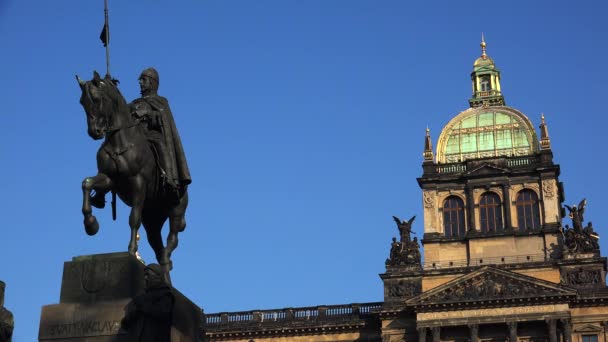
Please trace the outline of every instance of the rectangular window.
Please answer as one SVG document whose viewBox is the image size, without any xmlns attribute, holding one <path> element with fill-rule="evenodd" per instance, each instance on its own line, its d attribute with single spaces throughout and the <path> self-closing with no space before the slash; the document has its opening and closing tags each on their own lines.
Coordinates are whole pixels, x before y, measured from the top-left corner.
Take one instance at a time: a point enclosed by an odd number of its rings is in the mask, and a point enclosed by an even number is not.
<svg viewBox="0 0 608 342">
<path fill-rule="evenodd" d="M 500 130 L 496 131 L 496 147 L 497 149 L 510 148 L 512 147 L 512 139 L 511 131 L 506 129 L 504 130 Z"/>
<path fill-rule="evenodd" d="M 446 148 L 445 153 L 447 155 L 456 154 L 460 153 L 460 142 L 459 135 L 453 135 L 449 137 Z"/>
<path fill-rule="evenodd" d="M 477 137 L 476 133 L 469 133 L 465 134 L 461 134 L 461 150 L 463 153 L 472 152 L 476 152 L 477 150 Z"/>
<path fill-rule="evenodd" d="M 490 126 L 494 125 L 494 113 L 485 113 L 479 115 L 479 121 L 478 126 Z"/>
<path fill-rule="evenodd" d="M 513 132 L 513 146 L 516 147 L 529 147 L 529 145 L 526 134 L 524 129 L 515 129 Z"/>
<path fill-rule="evenodd" d="M 582 342 L 598 342 L 598 336 L 596 335 L 583 335 L 582 338 Z"/>
<path fill-rule="evenodd" d="M 479 135 L 479 150 L 481 151 L 494 150 L 494 132 L 480 132 Z"/>
</svg>

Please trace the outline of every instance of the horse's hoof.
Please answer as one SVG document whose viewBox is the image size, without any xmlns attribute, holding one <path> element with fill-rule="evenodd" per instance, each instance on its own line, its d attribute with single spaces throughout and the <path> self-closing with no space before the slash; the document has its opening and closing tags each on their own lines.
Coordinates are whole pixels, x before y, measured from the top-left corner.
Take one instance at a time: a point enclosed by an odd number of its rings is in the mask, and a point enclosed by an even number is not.
<svg viewBox="0 0 608 342">
<path fill-rule="evenodd" d="M 96 234 L 99 230 L 99 225 L 97 221 L 95 216 L 91 215 L 92 216 L 85 217 L 84 222 L 85 230 L 87 234 L 91 236 Z"/>
</svg>

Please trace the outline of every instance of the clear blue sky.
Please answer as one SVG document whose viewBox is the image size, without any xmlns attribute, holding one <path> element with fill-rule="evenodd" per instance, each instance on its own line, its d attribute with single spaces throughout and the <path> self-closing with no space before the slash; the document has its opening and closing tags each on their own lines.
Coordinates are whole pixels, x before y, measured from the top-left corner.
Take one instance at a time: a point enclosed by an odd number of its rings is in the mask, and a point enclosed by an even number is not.
<svg viewBox="0 0 608 342">
<path fill-rule="evenodd" d="M 398 233 L 390 215 L 405 217 L 418 215 L 414 230 L 421 236 L 422 197 L 415 178 L 420 177 L 424 131 L 428 124 L 435 143 L 444 123 L 469 105 L 471 64 L 479 55 L 480 32 L 485 32 L 489 53 L 502 71 L 502 87 L 507 103 L 527 114 L 538 127 L 541 111 L 546 115 L 556 161 L 561 164 L 568 205 L 588 198 L 586 217 L 604 237 L 601 242 L 605 254 L 608 249 L 606 206 L 606 124 L 608 3 L 604 1 L 497 1 L 306 0 L 110 1 L 112 75 L 120 80 L 122 92 L 129 102 L 139 95 L 137 77 L 143 68 L 154 65 L 160 72 L 160 93 L 169 99 L 186 149 L 193 178 L 187 228 L 174 255 L 173 284 L 208 312 L 375 301 L 382 300 L 382 284 L 377 274 L 383 272 L 391 237 Z M 0 0 L 1 123 L 0 146 L 1 279 L 7 283 L 6 304 L 16 317 L 15 342 L 36 341 L 41 305 L 58 303 L 63 263 L 78 255 L 127 250 L 127 207 L 119 206 L 117 222 L 112 222 L 109 209 L 96 213 L 102 228 L 96 237 L 86 236 L 82 226 L 80 183 L 84 177 L 96 174 L 95 153 L 100 143 L 89 139 L 74 73 L 90 80 L 93 69 L 105 73 L 104 49 L 98 38 L 103 22 L 103 0 L 68 0 L 56 1 Z M 140 249 L 148 262 L 154 258 L 144 238 Z"/>
</svg>

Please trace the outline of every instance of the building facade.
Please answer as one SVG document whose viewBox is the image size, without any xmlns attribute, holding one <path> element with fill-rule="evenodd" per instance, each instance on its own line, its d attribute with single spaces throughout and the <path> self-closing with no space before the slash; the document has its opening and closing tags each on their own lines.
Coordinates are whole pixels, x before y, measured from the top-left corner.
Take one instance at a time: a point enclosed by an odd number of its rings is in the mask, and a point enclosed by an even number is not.
<svg viewBox="0 0 608 342">
<path fill-rule="evenodd" d="M 606 258 L 601 256 L 598 241 L 599 237 L 592 225 L 584 220 L 585 200 L 571 207 L 564 204 L 564 190 L 559 178 L 561 169 L 554 161 L 548 127 L 542 115 L 538 134 L 530 119 L 523 113 L 506 105 L 500 85 L 500 71 L 486 52 L 486 43 L 482 40 L 480 57 L 475 61 L 471 75 L 472 91 L 469 108 L 453 117 L 442 130 L 434 150 L 428 128 L 425 136 L 423 174 L 418 180 L 421 189 L 424 214 L 424 235 L 421 241 L 410 237 L 413 218 L 407 221 L 394 217 L 401 236 L 392 240 L 385 270 L 380 276 L 384 284 L 384 302 L 207 314 L 202 325 L 207 341 L 374 341 L 391 342 L 414 341 L 491 341 L 608 342 L 608 289 L 605 282 L 607 269 Z"/>
</svg>

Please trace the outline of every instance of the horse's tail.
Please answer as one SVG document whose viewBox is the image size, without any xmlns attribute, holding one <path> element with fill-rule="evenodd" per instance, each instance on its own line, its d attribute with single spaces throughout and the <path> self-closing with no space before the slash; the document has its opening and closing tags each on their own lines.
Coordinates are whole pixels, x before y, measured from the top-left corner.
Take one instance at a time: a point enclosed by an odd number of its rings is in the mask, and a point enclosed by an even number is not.
<svg viewBox="0 0 608 342">
<path fill-rule="evenodd" d="M 112 211 L 112 217 L 115 222 L 117 216 L 116 211 L 116 191 L 114 190 L 112 190 L 112 199 L 111 203 Z"/>
</svg>

